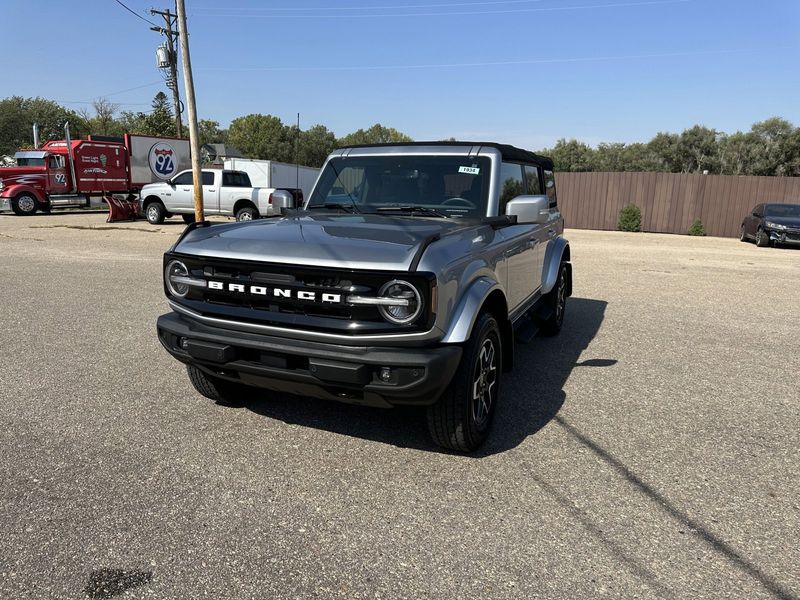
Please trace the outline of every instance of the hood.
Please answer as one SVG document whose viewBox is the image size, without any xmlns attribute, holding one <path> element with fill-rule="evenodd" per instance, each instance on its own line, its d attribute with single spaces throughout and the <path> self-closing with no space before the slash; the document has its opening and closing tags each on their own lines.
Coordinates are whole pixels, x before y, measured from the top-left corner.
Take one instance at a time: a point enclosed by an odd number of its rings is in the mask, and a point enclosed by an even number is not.
<svg viewBox="0 0 800 600">
<path fill-rule="evenodd" d="M 175 246 L 174 251 L 191 255 L 297 265 L 372 270 L 410 270 L 416 256 L 432 238 L 464 227 L 458 221 L 432 218 L 409 218 L 361 214 L 302 213 L 291 216 L 198 228 L 191 231 Z"/>
</svg>

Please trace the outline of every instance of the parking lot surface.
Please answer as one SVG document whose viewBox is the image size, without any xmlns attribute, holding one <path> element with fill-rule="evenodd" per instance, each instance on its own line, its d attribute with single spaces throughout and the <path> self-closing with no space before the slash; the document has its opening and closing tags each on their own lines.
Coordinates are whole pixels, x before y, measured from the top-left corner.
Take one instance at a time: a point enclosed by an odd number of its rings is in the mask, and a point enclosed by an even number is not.
<svg viewBox="0 0 800 600">
<path fill-rule="evenodd" d="M 800 594 L 800 299 L 800 249 L 760 249 L 736 240 L 569 230 L 576 282 L 561 336 L 519 345 L 516 369 L 505 381 L 491 441 L 475 456 L 442 453 L 428 441 L 424 415 L 414 410 L 384 411 L 274 394 L 254 396 L 235 408 L 219 406 L 195 393 L 182 367 L 163 351 L 155 336 L 155 319 L 166 310 L 161 281 L 161 255 L 184 228 L 179 221 L 155 227 L 143 222 L 105 225 L 103 214 L 53 214 L 24 218 L 0 214 L 0 452 L 0 598 L 247 598 L 797 598 Z"/>
</svg>

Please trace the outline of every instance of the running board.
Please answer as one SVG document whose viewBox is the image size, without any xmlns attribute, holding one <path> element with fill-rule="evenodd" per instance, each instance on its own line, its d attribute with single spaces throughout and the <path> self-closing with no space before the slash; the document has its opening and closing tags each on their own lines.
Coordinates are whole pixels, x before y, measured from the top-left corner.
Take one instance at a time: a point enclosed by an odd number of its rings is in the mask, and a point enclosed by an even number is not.
<svg viewBox="0 0 800 600">
<path fill-rule="evenodd" d="M 554 309 L 540 302 L 514 323 L 514 330 L 515 340 L 523 345 L 531 342 L 539 332 L 541 324 L 549 320 L 553 317 Z"/>
</svg>

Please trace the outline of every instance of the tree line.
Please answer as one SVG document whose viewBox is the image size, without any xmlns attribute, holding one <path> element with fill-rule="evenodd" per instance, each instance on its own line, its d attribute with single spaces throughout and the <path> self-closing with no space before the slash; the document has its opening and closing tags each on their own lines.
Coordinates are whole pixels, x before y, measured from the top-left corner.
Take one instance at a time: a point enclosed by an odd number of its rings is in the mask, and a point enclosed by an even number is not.
<svg viewBox="0 0 800 600">
<path fill-rule="evenodd" d="M 649 171 L 737 175 L 800 176 L 800 130 L 787 120 L 776 117 L 754 124 L 749 131 L 729 134 L 698 125 L 677 134 L 661 132 L 646 143 L 601 143 L 595 148 L 574 139 L 561 139 L 553 147 L 537 152 L 553 158 L 557 171 Z M 90 134 L 116 136 L 128 133 L 175 136 L 175 121 L 170 102 L 164 92 L 157 92 L 148 111 L 119 111 L 119 106 L 102 98 L 92 103 L 92 110 L 73 111 L 47 99 L 14 96 L 0 100 L 0 154 L 13 154 L 17 149 L 31 146 L 31 124 L 38 121 L 42 140 L 63 139 L 63 124 L 69 120 L 74 138 Z M 413 141 L 411 137 L 393 128 L 378 124 L 338 137 L 324 125 L 317 124 L 303 130 L 272 115 L 252 114 L 233 119 L 228 128 L 221 128 L 217 120 L 199 120 L 200 143 L 225 143 L 237 148 L 246 157 L 291 162 L 320 167 L 331 150 L 344 145 Z"/>
</svg>

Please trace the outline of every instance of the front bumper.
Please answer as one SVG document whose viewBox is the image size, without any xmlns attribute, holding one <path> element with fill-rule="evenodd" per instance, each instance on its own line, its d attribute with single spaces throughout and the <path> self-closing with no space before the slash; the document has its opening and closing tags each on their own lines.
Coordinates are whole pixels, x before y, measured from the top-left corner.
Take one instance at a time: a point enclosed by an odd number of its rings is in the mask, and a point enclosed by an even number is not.
<svg viewBox="0 0 800 600">
<path fill-rule="evenodd" d="M 6 197 L 0 197 L 0 212 L 12 211 L 11 204 L 11 199 Z"/>
<path fill-rule="evenodd" d="M 768 229 L 767 231 L 771 241 L 774 243 L 790 245 L 800 245 L 800 230 L 786 230 Z"/>
<path fill-rule="evenodd" d="M 460 361 L 462 350 L 460 346 L 452 345 L 418 348 L 349 346 L 245 333 L 202 324 L 175 313 L 160 316 L 157 322 L 158 337 L 165 349 L 177 360 L 195 366 L 216 377 L 270 390 L 364 405 L 388 407 L 396 405 L 422 405 L 434 403 L 451 381 Z"/>
</svg>

